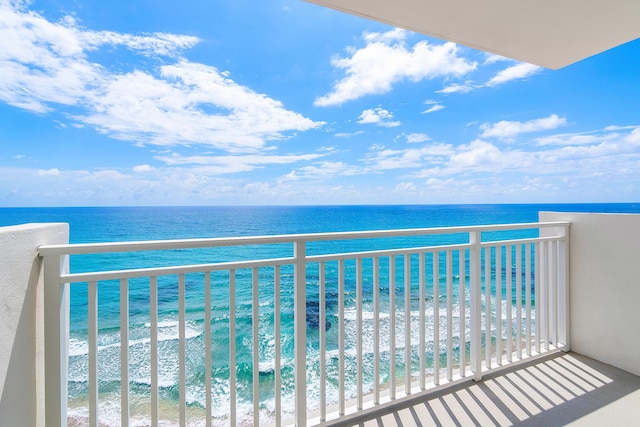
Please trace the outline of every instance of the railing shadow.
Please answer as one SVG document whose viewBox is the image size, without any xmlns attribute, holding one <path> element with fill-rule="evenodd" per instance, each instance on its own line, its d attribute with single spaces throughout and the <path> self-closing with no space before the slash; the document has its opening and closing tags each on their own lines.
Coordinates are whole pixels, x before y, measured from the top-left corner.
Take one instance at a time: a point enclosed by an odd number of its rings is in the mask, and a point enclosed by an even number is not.
<svg viewBox="0 0 640 427">
<path fill-rule="evenodd" d="M 487 376 L 481 382 L 464 384 L 417 399 L 408 401 L 400 407 L 374 413 L 356 421 L 331 424 L 337 426 L 377 427 L 440 426 L 558 426 L 567 424 L 591 415 L 603 408 L 607 409 L 606 417 L 614 413 L 623 418 L 621 408 L 639 413 L 640 405 L 616 402 L 616 406 L 606 407 L 640 389 L 640 377 L 575 353 L 556 353 L 530 363 Z M 609 417 L 605 424 L 618 425 Z M 635 422 L 628 418 L 629 423 Z"/>
</svg>

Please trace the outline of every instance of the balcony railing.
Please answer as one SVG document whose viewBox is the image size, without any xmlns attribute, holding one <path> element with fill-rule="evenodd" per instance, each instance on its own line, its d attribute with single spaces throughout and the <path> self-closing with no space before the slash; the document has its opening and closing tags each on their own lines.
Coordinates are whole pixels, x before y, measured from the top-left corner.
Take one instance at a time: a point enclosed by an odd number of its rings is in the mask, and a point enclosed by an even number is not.
<svg viewBox="0 0 640 427">
<path fill-rule="evenodd" d="M 478 380 L 489 371 L 559 349 L 568 349 L 568 222 L 441 228 L 141 242 L 81 244 L 40 247 L 40 254 L 44 259 L 45 290 L 46 426 L 67 425 L 69 366 L 86 366 L 86 377 L 72 379 L 88 410 L 86 422 L 91 426 L 102 425 L 100 406 L 109 384 L 118 383 L 119 425 L 129 426 L 133 416 L 142 416 L 153 426 L 164 420 L 163 399 L 174 399 L 174 423 L 183 426 L 200 416 L 206 425 L 284 424 L 292 420 L 298 426 L 325 424 L 345 420 L 461 381 Z M 69 257 L 86 257 L 92 255 L 118 265 L 87 272 L 68 273 Z M 84 325 L 86 352 L 69 352 L 69 340 L 78 324 Z M 78 312 L 69 313 L 70 286 L 84 296 Z M 162 335 L 168 321 L 175 321 L 177 332 L 173 346 L 166 343 Z M 158 379 L 166 372 L 174 373 L 175 384 L 167 385 Z M 118 294 L 116 307 L 101 296 Z M 105 333 L 113 339 L 115 329 L 118 342 L 105 344 Z M 131 354 L 132 345 L 144 346 L 145 351 Z M 149 265 L 139 269 L 140 252 Z M 142 337 L 137 325 L 149 326 Z M 206 260 L 195 264 L 179 260 Z"/>
</svg>

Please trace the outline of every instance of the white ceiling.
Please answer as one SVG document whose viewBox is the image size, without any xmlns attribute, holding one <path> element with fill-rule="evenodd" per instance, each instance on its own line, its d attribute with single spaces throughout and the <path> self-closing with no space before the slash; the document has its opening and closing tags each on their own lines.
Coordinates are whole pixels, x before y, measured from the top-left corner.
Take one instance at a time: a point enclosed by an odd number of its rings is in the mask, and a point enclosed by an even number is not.
<svg viewBox="0 0 640 427">
<path fill-rule="evenodd" d="M 640 0 L 306 0 L 313 3 L 435 37 L 511 58 L 553 69 L 560 68 L 640 37 Z"/>
</svg>

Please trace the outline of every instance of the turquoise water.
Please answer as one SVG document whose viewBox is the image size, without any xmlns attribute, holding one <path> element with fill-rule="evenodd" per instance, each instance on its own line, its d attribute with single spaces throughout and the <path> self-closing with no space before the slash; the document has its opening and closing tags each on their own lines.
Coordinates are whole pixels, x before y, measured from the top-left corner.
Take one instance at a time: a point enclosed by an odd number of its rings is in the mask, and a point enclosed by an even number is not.
<svg viewBox="0 0 640 427">
<path fill-rule="evenodd" d="M 158 207 L 86 208 L 0 208 L 0 226 L 32 222 L 66 222 L 70 224 L 70 242 L 75 243 L 240 236 L 414 228 L 525 222 L 535 222 L 540 210 L 596 212 L 640 213 L 640 204 L 598 204 L 594 205 L 464 205 L 442 206 L 337 206 L 315 207 Z M 291 256 L 291 245 L 277 245 L 268 247 L 251 247 L 85 256 L 71 257 L 71 272 L 217 262 L 232 260 Z M 117 420 L 117 408 L 110 409 L 117 400 L 120 367 L 119 312 L 120 291 L 118 282 L 101 282 L 99 288 L 99 368 L 102 420 Z M 228 278 L 227 274 L 212 274 L 212 342 L 214 414 L 222 421 L 227 414 L 229 365 L 228 355 L 229 301 Z M 130 340 L 129 344 L 131 389 L 134 396 L 148 395 L 150 384 L 149 349 L 149 281 L 140 279 L 129 282 Z M 160 328 L 159 333 L 160 383 L 162 400 L 169 406 L 178 399 L 177 376 L 177 278 L 161 277 L 158 282 Z M 187 303 L 188 403 L 193 410 L 204 407 L 204 389 L 203 274 L 186 275 Z M 69 388 L 73 412 L 84 414 L 87 388 L 87 284 L 75 284 L 71 289 Z M 235 364 L 238 377 L 239 411 L 251 411 L 252 378 L 251 345 L 251 275 L 249 270 L 239 270 L 237 279 L 236 312 L 238 357 Z M 273 405 L 274 298 L 272 272 L 261 268 L 259 293 L 261 334 L 260 355 L 261 406 L 267 414 Z M 284 394 L 292 390 L 293 348 L 293 270 L 283 266 L 281 307 Z M 369 240 L 310 244 L 307 251 L 312 254 L 333 251 L 347 252 L 412 244 L 411 237 L 382 242 Z M 308 344 L 312 353 L 317 346 L 318 326 L 317 317 L 318 269 L 311 266 L 307 273 L 308 295 L 307 310 Z M 327 292 L 327 339 L 330 353 L 337 347 L 337 332 L 331 325 L 335 321 L 337 308 L 337 290 L 329 286 Z M 354 267 L 347 265 L 345 296 L 348 317 L 355 302 Z M 371 284 L 365 283 L 364 306 L 366 314 L 371 314 Z M 433 237 L 433 243 L 451 243 L 466 240 L 465 236 Z M 312 357 L 308 361 L 309 378 L 313 378 L 320 362 Z M 327 274 L 327 283 L 335 283 L 336 265 L 329 264 Z M 138 411 L 144 420 L 144 399 L 140 398 Z M 317 392 L 311 380 L 310 394 Z M 350 357 L 346 364 L 355 363 L 355 357 Z M 402 294 L 398 294 L 398 302 L 402 305 Z M 382 268 L 383 281 L 388 271 Z M 337 368 L 330 364 L 329 372 Z"/>
</svg>

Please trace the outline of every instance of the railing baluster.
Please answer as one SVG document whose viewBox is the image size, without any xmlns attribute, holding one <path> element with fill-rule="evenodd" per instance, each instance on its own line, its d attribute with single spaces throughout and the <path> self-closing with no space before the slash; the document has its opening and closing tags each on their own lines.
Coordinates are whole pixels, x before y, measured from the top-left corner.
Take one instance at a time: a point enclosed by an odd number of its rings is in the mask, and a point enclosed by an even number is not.
<svg viewBox="0 0 640 427">
<path fill-rule="evenodd" d="M 357 409 L 360 410 L 363 408 L 363 351 L 362 324 L 363 320 L 362 315 L 363 305 L 362 298 L 363 300 L 362 258 L 357 258 L 356 261 L 356 338 L 356 353 L 357 357 L 356 364 L 356 379 L 357 401 Z"/>
<path fill-rule="evenodd" d="M 536 251 L 534 263 L 539 263 L 539 270 L 536 270 L 535 274 L 541 277 L 535 277 L 536 283 L 532 283 L 532 292 L 535 290 L 536 294 L 532 296 L 532 311 L 536 312 L 532 315 L 535 316 L 536 326 L 535 331 L 531 333 L 536 335 L 535 342 L 539 344 L 539 350 L 541 353 L 544 349 L 544 343 L 548 341 L 549 330 L 548 329 L 548 310 L 549 306 L 548 302 L 549 294 L 548 296 L 549 286 L 548 280 L 549 276 L 548 249 L 547 242 L 540 242 L 537 244 L 533 244 L 534 250 Z M 540 283 L 540 293 L 538 290 L 538 279 Z"/>
<path fill-rule="evenodd" d="M 492 314 L 491 291 L 492 284 L 491 269 L 491 247 L 487 246 L 485 249 L 485 309 L 484 313 L 485 315 L 485 362 L 487 369 L 491 369 L 492 365 Z"/>
<path fill-rule="evenodd" d="M 558 337 L 557 320 L 557 300 L 558 302 L 557 293 L 557 241 L 549 242 L 550 248 L 550 261 L 549 294 L 550 298 L 549 305 L 549 310 L 550 316 L 549 320 L 550 328 L 550 333 L 549 340 L 554 347 L 558 347 L 557 335 Z"/>
<path fill-rule="evenodd" d="M 98 371 L 98 347 L 97 343 L 98 329 L 98 290 L 96 281 L 92 281 L 88 283 L 88 360 L 89 376 L 88 380 L 89 416 L 89 427 L 98 427 L 98 379 L 97 375 Z"/>
<path fill-rule="evenodd" d="M 158 427 L 158 353 L 158 294 L 157 277 L 153 275 L 150 279 L 150 347 L 151 395 L 151 421 L 152 427 Z"/>
<path fill-rule="evenodd" d="M 459 310 L 460 314 L 459 321 L 460 326 L 459 343 L 459 358 L 460 362 L 459 367 L 459 373 L 461 377 L 466 377 L 466 295 L 466 279 L 465 256 L 465 250 L 460 248 L 459 253 Z"/>
<path fill-rule="evenodd" d="M 260 402 L 259 389 L 259 310 L 259 272 L 257 267 L 253 267 L 252 270 L 252 367 L 253 365 L 252 373 L 253 391 L 252 395 L 253 399 L 253 421 L 254 427 L 259 427 L 259 406 Z"/>
<path fill-rule="evenodd" d="M 326 408 L 327 404 L 326 399 L 326 267 L 325 262 L 320 262 L 319 265 L 319 348 L 320 370 L 319 374 L 320 378 L 319 390 L 320 396 L 320 421 L 326 421 Z M 279 340 L 279 332 L 275 335 L 277 343 Z M 279 351 L 276 351 L 276 356 L 279 360 Z M 275 406 L 279 409 L 279 404 Z"/>
<path fill-rule="evenodd" d="M 434 375 L 434 385 L 440 385 L 440 339 L 439 310 L 439 252 L 433 252 L 433 310 L 434 314 L 433 329 L 434 359 L 433 363 Z"/>
<path fill-rule="evenodd" d="M 425 263 L 425 254 L 420 252 L 419 259 L 419 327 L 420 335 L 419 348 L 420 358 L 419 356 L 420 364 L 420 389 L 425 391 L 426 387 L 426 325 L 425 314 L 426 306 L 426 286 Z"/>
<path fill-rule="evenodd" d="M 495 246 L 495 299 L 496 333 L 496 352 L 495 354 L 497 367 L 502 365 L 502 246 Z"/>
<path fill-rule="evenodd" d="M 274 349 L 275 353 L 274 372 L 275 413 L 275 425 L 278 427 L 282 424 L 281 394 L 282 396 L 281 383 L 281 305 L 280 301 L 281 295 L 281 280 L 280 275 L 281 265 L 274 265 Z M 324 364 L 325 351 L 324 350 L 325 340 L 323 335 L 325 330 L 324 299 L 324 293 L 322 290 L 320 293 L 321 302 L 320 311 L 321 327 L 320 331 L 321 335 L 321 363 Z M 324 266 L 321 270 L 321 279 L 322 287 L 324 287 Z M 324 385 L 324 381 L 321 381 L 321 386 Z M 324 396 L 321 393 L 321 400 Z M 322 413 L 326 416 L 326 411 Z"/>
<path fill-rule="evenodd" d="M 178 277 L 178 306 L 179 328 L 179 402 L 180 424 L 181 427 L 186 427 L 186 320 L 185 316 L 186 312 L 185 303 L 186 296 L 185 281 L 185 275 L 181 273 Z"/>
<path fill-rule="evenodd" d="M 522 266 L 522 245 L 517 243 L 516 248 L 516 301 L 516 316 L 517 320 L 516 343 L 516 351 L 518 359 L 522 359 L 522 331 L 523 327 L 522 308 L 522 273 L 523 275 Z"/>
<path fill-rule="evenodd" d="M 470 260 L 470 351 L 471 371 L 476 382 L 482 380 L 482 364 L 481 321 L 482 314 L 481 303 L 481 241 L 479 232 L 470 232 L 469 234 L 470 254 L 469 252 Z"/>
<path fill-rule="evenodd" d="M 512 246 L 510 243 L 506 248 L 506 254 L 505 258 L 506 268 L 506 276 L 505 280 L 506 294 L 506 336 L 507 340 L 506 345 L 506 359 L 508 363 L 512 362 L 513 350 L 513 315 L 512 311 L 513 301 L 513 275 L 512 264 L 513 260 L 512 255 Z"/>
<path fill-rule="evenodd" d="M 538 354 L 541 350 L 541 339 L 544 344 L 547 334 L 547 324 L 546 319 L 548 306 L 546 302 L 547 289 L 546 285 L 547 277 L 547 268 L 548 264 L 545 255 L 545 242 L 540 242 L 533 247 L 536 248 L 535 261 L 535 283 L 534 288 L 535 292 L 534 296 L 535 306 L 535 335 L 534 339 L 535 345 L 535 350 Z"/>
<path fill-rule="evenodd" d="M 452 278 L 453 274 L 452 261 L 452 251 L 448 250 L 446 252 L 446 289 L 447 311 L 447 380 L 450 382 L 453 378 L 453 289 Z"/>
<path fill-rule="evenodd" d="M 374 377 L 374 404 L 377 405 L 380 403 L 380 285 L 379 258 L 374 256 L 373 261 L 373 296 L 374 334 L 373 338 Z"/>
<path fill-rule="evenodd" d="M 549 242 L 540 242 L 543 249 L 540 254 L 542 272 L 540 274 L 540 311 L 540 325 L 542 328 L 542 340 L 541 349 L 549 350 L 549 321 L 551 317 L 549 310 L 551 306 L 550 303 L 550 296 L 549 296 L 551 288 L 549 281 L 550 272 L 549 271 L 549 262 L 551 255 L 550 245 Z"/>
<path fill-rule="evenodd" d="M 307 263 L 306 258 L 306 241 L 297 239 L 294 243 L 294 350 L 295 400 L 295 422 L 297 427 L 306 427 L 307 420 L 306 399 L 306 267 Z"/>
<path fill-rule="evenodd" d="M 526 281 L 525 279 L 526 287 L 526 355 L 531 357 L 531 340 L 532 336 L 531 323 L 532 319 L 531 315 L 532 311 L 531 288 L 532 275 L 531 260 L 532 245 L 528 243 L 525 247 L 525 261 Z"/>
<path fill-rule="evenodd" d="M 344 273 L 345 265 L 344 260 L 340 260 L 338 264 L 338 317 L 339 329 L 338 333 L 339 349 L 339 361 L 338 365 L 339 377 L 338 385 L 339 391 L 339 415 L 345 415 L 345 348 L 345 318 L 344 314 L 345 294 L 345 286 L 344 282 L 345 272 Z"/>
<path fill-rule="evenodd" d="M 395 328 L 395 323 L 396 309 L 395 305 L 396 281 L 396 277 L 395 256 L 389 256 L 389 302 L 390 318 L 389 325 L 390 341 L 389 339 L 390 363 L 389 369 L 390 375 L 390 399 L 394 400 L 396 396 L 396 359 L 395 354 L 396 350 L 395 337 L 396 333 Z"/>
<path fill-rule="evenodd" d="M 205 307 L 204 306 L 205 338 L 205 401 L 206 418 L 205 416 L 206 427 L 211 427 L 212 423 L 212 371 L 211 340 L 212 342 L 211 325 L 212 316 L 211 309 L 211 272 L 206 272 L 204 279 Z"/>
<path fill-rule="evenodd" d="M 120 360 L 121 366 L 121 426 L 125 427 L 129 426 L 129 371 L 128 342 L 129 320 L 128 280 L 129 279 L 120 279 L 120 340 L 121 356 Z"/>
<path fill-rule="evenodd" d="M 230 414 L 229 419 L 231 427 L 236 425 L 237 414 L 236 365 L 236 297 L 235 293 L 236 272 L 234 269 L 230 269 L 229 272 L 229 379 L 230 401 Z"/>
<path fill-rule="evenodd" d="M 405 313 L 405 340 L 404 344 L 405 348 L 405 355 L 404 359 L 405 369 L 405 395 L 411 395 L 411 256 L 407 253 L 404 257 L 404 289 L 405 305 L 404 309 Z"/>
</svg>

